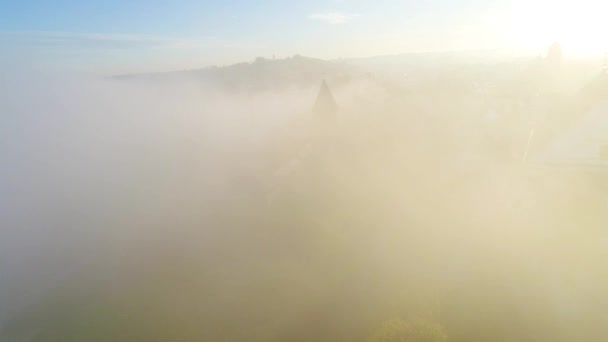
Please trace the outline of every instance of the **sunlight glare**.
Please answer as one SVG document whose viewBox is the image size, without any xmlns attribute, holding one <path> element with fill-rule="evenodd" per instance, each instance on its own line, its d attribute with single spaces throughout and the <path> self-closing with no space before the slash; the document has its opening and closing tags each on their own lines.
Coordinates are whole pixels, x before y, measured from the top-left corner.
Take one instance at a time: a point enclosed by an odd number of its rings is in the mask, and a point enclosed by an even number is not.
<svg viewBox="0 0 608 342">
<path fill-rule="evenodd" d="M 608 45 L 604 42 L 608 24 L 605 19 L 605 15 L 608 8 L 608 4 L 604 2 L 591 0 L 585 0 L 574 2 L 543 0 L 536 1 L 520 1 L 516 7 L 513 19 L 513 33 L 515 41 L 521 48 L 533 51 L 543 52 L 553 42 L 560 42 L 570 56 L 585 56 L 603 54 L 608 52 Z"/>
</svg>

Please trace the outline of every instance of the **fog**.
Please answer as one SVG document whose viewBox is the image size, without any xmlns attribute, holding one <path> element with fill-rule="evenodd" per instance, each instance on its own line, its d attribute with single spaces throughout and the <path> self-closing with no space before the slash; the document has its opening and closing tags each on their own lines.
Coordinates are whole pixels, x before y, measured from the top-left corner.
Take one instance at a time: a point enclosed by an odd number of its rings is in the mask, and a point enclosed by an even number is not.
<svg viewBox="0 0 608 342">
<path fill-rule="evenodd" d="M 402 329 L 414 331 L 412 341 L 595 341 L 608 340 L 608 272 L 602 262 L 608 252 L 606 187 L 608 174 L 602 167 L 557 166 L 542 158 L 554 141 L 568 145 L 560 136 L 591 106 L 575 92 L 546 93 L 530 99 L 516 77 L 508 76 L 503 90 L 487 86 L 482 101 L 477 89 L 494 76 L 459 69 L 436 75 L 414 75 L 402 80 L 363 72 L 347 79 L 330 77 L 326 81 L 339 109 L 324 112 L 314 105 L 323 77 L 311 77 L 306 84 L 281 84 L 265 88 L 229 89 L 188 77 L 162 81 L 35 73 L 11 73 L 0 79 L 0 310 L 0 338 L 4 341 L 325 341 L 387 340 Z"/>
<path fill-rule="evenodd" d="M 118 264 L 127 264 L 136 257 L 141 263 L 154 265 L 166 253 L 195 253 L 197 258 L 208 259 L 207 251 L 224 235 L 230 236 L 243 227 L 218 227 L 216 215 L 229 215 L 237 203 L 257 192 L 255 201 L 264 200 L 274 165 L 267 162 L 269 149 L 278 139 L 274 137 L 292 121 L 309 112 L 315 99 L 317 88 L 296 87 L 271 93 L 231 94 L 190 81 L 167 85 L 119 81 L 71 75 L 32 73 L 2 78 L 2 144 L 3 166 L 1 179 L 2 193 L 1 270 L 3 282 L 0 293 L 3 325 L 55 291 L 69 285 L 82 274 L 99 276 L 99 272 L 117 272 Z M 236 251 L 242 247 L 232 246 L 229 250 Z M 110 282 L 121 283 L 120 276 Z"/>
</svg>

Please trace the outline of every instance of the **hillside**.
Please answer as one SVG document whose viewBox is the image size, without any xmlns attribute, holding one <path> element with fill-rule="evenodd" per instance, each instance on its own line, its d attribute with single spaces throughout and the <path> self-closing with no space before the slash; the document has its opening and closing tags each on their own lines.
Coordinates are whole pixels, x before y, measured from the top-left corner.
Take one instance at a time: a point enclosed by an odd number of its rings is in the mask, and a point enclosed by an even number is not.
<svg viewBox="0 0 608 342">
<path fill-rule="evenodd" d="M 273 60 L 260 57 L 249 63 L 241 63 L 227 66 L 169 72 L 141 74 L 121 75 L 113 77 L 122 80 L 152 82 L 174 82 L 195 81 L 208 86 L 234 91 L 241 91 L 282 89 L 286 87 L 296 87 L 317 86 L 322 79 L 328 79 L 337 85 L 348 82 L 354 78 L 363 77 L 364 73 L 360 69 L 341 62 L 328 61 L 296 55 L 285 59 Z"/>
</svg>

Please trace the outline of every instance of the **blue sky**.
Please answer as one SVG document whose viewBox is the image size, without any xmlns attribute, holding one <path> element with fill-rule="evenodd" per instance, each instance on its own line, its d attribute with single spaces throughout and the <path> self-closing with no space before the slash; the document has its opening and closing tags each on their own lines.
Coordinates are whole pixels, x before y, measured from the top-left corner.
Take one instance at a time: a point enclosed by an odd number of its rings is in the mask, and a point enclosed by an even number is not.
<svg viewBox="0 0 608 342">
<path fill-rule="evenodd" d="M 513 47 L 517 42 L 513 25 L 522 20 L 516 16 L 517 6 L 529 1 L 477 0 L 313 0 L 303 1 L 251 0 L 213 1 L 178 0 L 88 0 L 1 0 L 0 5 L 0 53 L 4 62 L 103 72 L 131 72 L 190 68 L 247 61 L 259 56 L 285 56 L 299 54 L 324 58 L 357 57 L 418 51 Z M 536 12 L 528 13 L 528 26 L 537 26 Z M 538 14 L 548 2 L 539 0 Z"/>
</svg>

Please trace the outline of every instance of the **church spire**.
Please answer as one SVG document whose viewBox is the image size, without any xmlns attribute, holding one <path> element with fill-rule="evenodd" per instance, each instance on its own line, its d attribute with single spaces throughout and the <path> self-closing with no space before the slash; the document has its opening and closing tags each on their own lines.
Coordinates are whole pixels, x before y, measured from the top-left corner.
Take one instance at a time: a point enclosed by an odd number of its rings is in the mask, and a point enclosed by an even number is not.
<svg viewBox="0 0 608 342">
<path fill-rule="evenodd" d="M 325 80 L 323 80 L 316 102 L 313 109 L 314 112 L 319 114 L 324 115 L 334 114 L 338 110 L 338 106 Z"/>
</svg>

